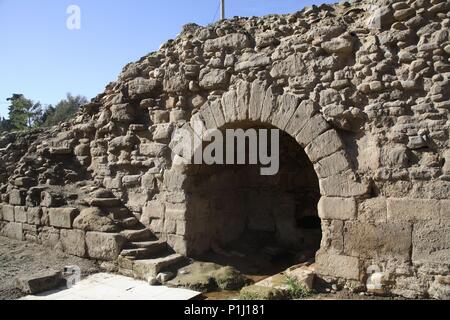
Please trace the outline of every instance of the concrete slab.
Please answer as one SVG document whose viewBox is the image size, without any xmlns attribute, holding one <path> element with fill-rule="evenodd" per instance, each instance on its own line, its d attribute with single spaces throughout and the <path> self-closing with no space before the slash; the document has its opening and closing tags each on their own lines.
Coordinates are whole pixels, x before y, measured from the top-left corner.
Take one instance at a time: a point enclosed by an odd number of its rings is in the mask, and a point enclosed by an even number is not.
<svg viewBox="0 0 450 320">
<path fill-rule="evenodd" d="M 200 295 L 202 293 L 185 289 L 171 288 L 164 286 L 151 286 L 145 282 L 124 276 L 104 273 L 98 273 L 90 276 L 82 280 L 71 288 L 63 288 L 35 295 L 29 295 L 20 300 L 147 300 L 190 300 Z"/>
</svg>

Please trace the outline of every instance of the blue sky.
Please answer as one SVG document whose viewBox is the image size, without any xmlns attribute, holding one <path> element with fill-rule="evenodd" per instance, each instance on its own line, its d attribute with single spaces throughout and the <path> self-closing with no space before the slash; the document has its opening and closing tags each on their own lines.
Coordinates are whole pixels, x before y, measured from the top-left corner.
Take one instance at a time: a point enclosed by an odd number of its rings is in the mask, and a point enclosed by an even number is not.
<svg viewBox="0 0 450 320">
<path fill-rule="evenodd" d="M 7 116 L 7 99 L 14 93 L 23 93 L 27 98 L 47 104 L 54 104 L 65 97 L 66 93 L 81 94 L 91 98 L 103 91 L 106 84 L 116 79 L 124 65 L 158 49 L 162 43 L 178 34 L 185 23 L 194 22 L 200 25 L 207 25 L 213 21 L 218 8 L 218 0 L 72 0 L 0 0 L 0 116 Z M 259 16 L 271 13 L 288 13 L 297 11 L 308 5 L 334 1 L 324 0 L 227 0 L 227 16 Z M 67 30 L 66 21 L 69 16 L 66 12 L 69 5 L 78 5 L 81 10 L 81 30 Z"/>
</svg>

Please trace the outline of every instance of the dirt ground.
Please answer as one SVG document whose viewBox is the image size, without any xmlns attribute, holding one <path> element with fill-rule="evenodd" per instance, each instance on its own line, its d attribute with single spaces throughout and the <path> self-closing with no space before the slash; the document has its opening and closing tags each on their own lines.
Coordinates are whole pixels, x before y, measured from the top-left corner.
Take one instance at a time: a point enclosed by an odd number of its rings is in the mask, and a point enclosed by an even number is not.
<svg viewBox="0 0 450 320">
<path fill-rule="evenodd" d="M 45 247 L 40 245 L 27 242 L 22 242 L 2 237 L 0 237 L 0 300 L 10 300 L 17 299 L 23 296 L 21 292 L 15 288 L 14 280 L 17 276 L 30 274 L 51 269 L 62 270 L 65 266 L 76 265 L 80 267 L 82 272 L 82 277 L 102 271 L 96 262 L 71 256 Z M 329 293 L 316 294 L 309 299 L 316 300 L 340 300 L 381 299 L 390 299 L 388 298 L 372 297 L 363 295 L 363 296 L 344 291 L 340 291 L 333 294 Z M 237 292 L 218 292 L 205 295 L 202 299 L 221 300 L 226 300 L 235 298 L 240 294 Z"/>
<path fill-rule="evenodd" d="M 62 270 L 65 266 L 76 265 L 80 267 L 82 272 L 82 276 L 99 272 L 99 267 L 95 262 L 67 255 L 45 247 L 40 245 L 26 242 L 22 242 L 2 237 L 0 237 L 0 300 L 8 300 L 17 299 L 23 296 L 21 292 L 15 288 L 14 280 L 16 276 L 31 274 L 49 269 Z"/>
</svg>

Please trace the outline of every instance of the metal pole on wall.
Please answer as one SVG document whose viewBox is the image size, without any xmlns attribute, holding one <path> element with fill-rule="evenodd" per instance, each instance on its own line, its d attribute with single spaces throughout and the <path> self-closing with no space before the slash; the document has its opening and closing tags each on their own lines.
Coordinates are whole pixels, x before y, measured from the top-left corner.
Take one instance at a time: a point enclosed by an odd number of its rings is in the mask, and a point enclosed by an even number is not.
<svg viewBox="0 0 450 320">
<path fill-rule="evenodd" d="M 221 0 L 221 20 L 224 20 L 225 18 L 225 0 Z"/>
</svg>

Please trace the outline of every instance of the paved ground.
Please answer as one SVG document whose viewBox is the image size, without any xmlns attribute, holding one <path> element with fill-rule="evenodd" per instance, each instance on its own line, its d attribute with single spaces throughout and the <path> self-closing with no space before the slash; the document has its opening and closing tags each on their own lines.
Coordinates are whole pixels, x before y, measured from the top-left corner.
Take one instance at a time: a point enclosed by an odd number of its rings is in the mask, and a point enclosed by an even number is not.
<svg viewBox="0 0 450 320">
<path fill-rule="evenodd" d="M 61 269 L 66 266 L 72 265 L 76 265 L 80 267 L 82 272 L 82 277 L 99 272 L 99 267 L 95 262 L 67 255 L 45 247 L 35 244 L 26 242 L 22 242 L 2 237 L 0 237 L 0 300 L 15 299 L 19 298 L 23 296 L 21 292 L 15 289 L 14 280 L 17 275 L 25 275 L 50 269 Z"/>
<path fill-rule="evenodd" d="M 65 288 L 60 289 L 33 296 L 28 296 L 21 299 L 26 300 L 147 300 L 189 300 L 200 295 L 199 292 L 183 289 L 170 288 L 163 286 L 150 286 L 145 282 L 122 276 L 104 273 L 99 273 L 87 277 L 69 289 Z"/>
</svg>

